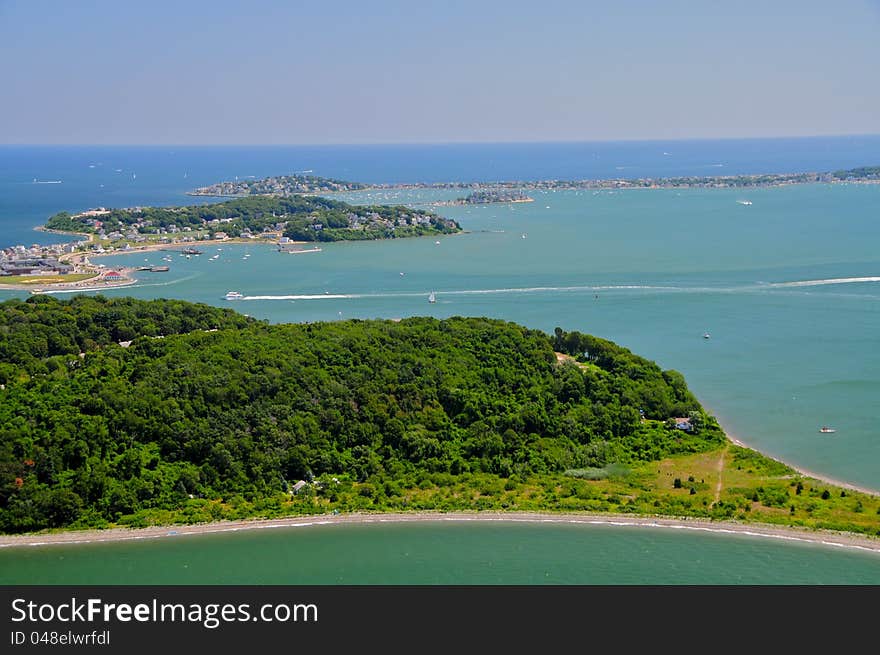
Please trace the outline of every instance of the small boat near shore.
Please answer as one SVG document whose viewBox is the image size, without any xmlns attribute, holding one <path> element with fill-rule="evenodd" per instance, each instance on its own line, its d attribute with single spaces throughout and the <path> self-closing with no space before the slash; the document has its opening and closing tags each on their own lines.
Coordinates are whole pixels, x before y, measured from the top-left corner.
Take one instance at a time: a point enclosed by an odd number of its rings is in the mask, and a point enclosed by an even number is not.
<svg viewBox="0 0 880 655">
<path fill-rule="evenodd" d="M 822 426 L 819 431 L 826 434 L 831 433 L 835 433 L 837 429 L 827 426 Z"/>
<path fill-rule="evenodd" d="M 238 300 L 243 299 L 244 295 L 236 291 L 230 291 L 224 296 L 225 300 Z"/>
</svg>

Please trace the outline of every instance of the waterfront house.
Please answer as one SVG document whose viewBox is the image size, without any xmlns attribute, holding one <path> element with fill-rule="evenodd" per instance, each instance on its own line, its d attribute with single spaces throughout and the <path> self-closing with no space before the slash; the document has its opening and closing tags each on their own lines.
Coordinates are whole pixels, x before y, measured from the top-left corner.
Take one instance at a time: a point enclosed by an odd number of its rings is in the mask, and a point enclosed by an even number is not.
<svg viewBox="0 0 880 655">
<path fill-rule="evenodd" d="M 681 430 L 688 432 L 692 432 L 693 428 L 692 424 L 689 418 L 683 417 L 674 417 L 675 424 L 675 428 Z"/>
<path fill-rule="evenodd" d="M 290 493 L 294 494 L 298 493 L 307 486 L 307 482 L 303 481 L 304 480 L 300 480 L 291 486 Z"/>
</svg>

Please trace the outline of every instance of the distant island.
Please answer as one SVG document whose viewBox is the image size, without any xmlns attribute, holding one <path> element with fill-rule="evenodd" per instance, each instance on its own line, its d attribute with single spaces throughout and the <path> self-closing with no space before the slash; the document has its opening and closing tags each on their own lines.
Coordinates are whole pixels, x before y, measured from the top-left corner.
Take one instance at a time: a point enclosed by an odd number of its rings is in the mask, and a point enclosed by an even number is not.
<svg viewBox="0 0 880 655">
<path fill-rule="evenodd" d="M 355 512 L 549 511 L 677 517 L 844 531 L 873 537 L 880 529 L 880 497 L 814 479 L 730 440 L 688 389 L 684 377 L 609 341 L 558 327 L 552 335 L 499 319 L 411 317 L 400 320 L 361 320 L 271 325 L 226 309 L 171 299 L 148 301 L 97 295 L 60 300 L 45 295 L 0 303 L 0 433 L 0 532 L 10 534 L 63 529 L 133 527 Z"/>
<path fill-rule="evenodd" d="M 279 176 L 244 182 L 224 182 L 194 190 L 192 195 L 288 195 L 298 193 L 333 193 L 351 191 L 395 189 L 472 189 L 471 196 L 437 204 L 474 204 L 486 202 L 509 202 L 518 200 L 503 200 L 502 190 L 546 190 L 668 188 L 749 188 L 818 183 L 880 183 L 880 166 L 867 166 L 850 169 L 822 172 L 713 176 L 694 176 L 643 178 L 613 178 L 603 179 L 470 182 L 402 183 L 364 184 L 311 176 Z"/>
<path fill-rule="evenodd" d="M 716 176 L 694 176 L 643 178 L 620 178 L 598 179 L 478 182 L 419 183 L 376 185 L 370 188 L 379 189 L 429 188 L 448 189 L 466 188 L 480 190 L 514 189 L 527 190 L 627 189 L 648 188 L 752 188 L 817 183 L 880 183 L 880 166 L 874 166 L 820 173 L 815 172 L 799 173 Z"/>
<path fill-rule="evenodd" d="M 447 201 L 440 201 L 432 203 L 435 206 L 472 205 L 479 204 L 504 203 L 514 203 L 531 202 L 535 200 L 519 190 L 513 189 L 493 189 L 487 190 L 475 191 L 467 196 Z"/>
<path fill-rule="evenodd" d="M 365 189 L 367 185 L 354 182 L 349 182 L 310 175 L 288 175 L 259 179 L 249 179 L 221 182 L 192 190 L 187 194 L 197 196 L 217 196 L 280 195 L 309 194 L 350 191 Z"/>
</svg>

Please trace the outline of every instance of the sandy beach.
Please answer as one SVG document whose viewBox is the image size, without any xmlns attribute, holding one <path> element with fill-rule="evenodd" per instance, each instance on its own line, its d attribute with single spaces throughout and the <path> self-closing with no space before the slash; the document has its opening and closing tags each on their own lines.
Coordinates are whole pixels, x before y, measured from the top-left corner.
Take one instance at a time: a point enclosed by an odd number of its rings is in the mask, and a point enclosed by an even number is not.
<svg viewBox="0 0 880 655">
<path fill-rule="evenodd" d="M 725 521 L 712 521 L 704 519 L 638 516 L 623 514 L 587 513 L 517 512 L 464 512 L 362 513 L 302 516 L 276 519 L 256 519 L 236 521 L 220 521 L 206 524 L 161 526 L 134 529 L 120 528 L 52 533 L 0 536 L 0 548 L 131 541 L 250 530 L 323 525 L 396 523 L 420 521 L 448 522 L 493 521 L 535 523 L 557 523 L 625 527 L 648 529 L 676 529 L 804 542 L 869 551 L 880 554 L 880 539 L 857 534 Z"/>
<path fill-rule="evenodd" d="M 880 490 L 870 488 L 835 479 L 819 474 L 810 471 L 795 465 L 776 456 L 769 454 L 764 451 L 749 444 L 738 435 L 730 431 L 727 426 L 728 421 L 720 417 L 701 397 L 698 401 L 709 414 L 715 416 L 722 428 L 729 441 L 738 446 L 759 452 L 764 455 L 784 464 L 806 478 L 810 478 L 845 489 L 847 489 L 875 496 L 880 495 Z"/>
</svg>

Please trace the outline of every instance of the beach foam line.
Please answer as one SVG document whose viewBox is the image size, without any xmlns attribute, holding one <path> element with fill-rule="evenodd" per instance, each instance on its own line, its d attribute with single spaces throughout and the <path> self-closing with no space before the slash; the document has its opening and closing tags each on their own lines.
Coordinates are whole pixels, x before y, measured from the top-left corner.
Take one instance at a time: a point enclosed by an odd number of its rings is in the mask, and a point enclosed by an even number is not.
<svg viewBox="0 0 880 655">
<path fill-rule="evenodd" d="M 845 533 L 834 535 L 801 532 L 795 527 L 722 523 L 710 525 L 698 519 L 654 517 L 634 517 L 560 514 L 522 513 L 513 512 L 505 515 L 497 514 L 374 514 L 370 515 L 346 514 L 335 516 L 299 517 L 187 526 L 168 526 L 133 530 L 129 533 L 69 535 L 67 540 L 62 532 L 58 539 L 46 538 L 36 541 L 27 541 L 26 537 L 18 544 L 15 537 L 4 543 L 0 543 L 0 548 L 104 543 L 236 532 L 245 532 L 250 530 L 345 525 L 420 522 L 490 522 L 567 524 L 631 528 L 689 530 L 752 538 L 775 539 L 822 546 L 830 546 L 880 554 L 880 543 L 874 545 L 867 536 Z"/>
<path fill-rule="evenodd" d="M 690 530 L 729 535 L 776 539 L 867 551 L 880 554 L 880 544 L 876 547 L 847 542 L 824 539 L 819 535 L 800 536 L 792 529 L 781 526 L 775 531 L 763 531 L 757 528 L 712 526 L 687 524 L 688 518 L 659 521 L 648 519 L 606 519 L 593 517 L 551 516 L 513 516 L 444 516 L 409 519 L 396 516 L 359 519 L 360 523 L 383 523 L 404 522 L 409 520 L 426 521 L 460 522 L 475 521 L 479 522 L 494 521 L 513 523 L 557 523 L 594 525 L 612 527 L 632 527 L 656 529 Z"/>
</svg>

